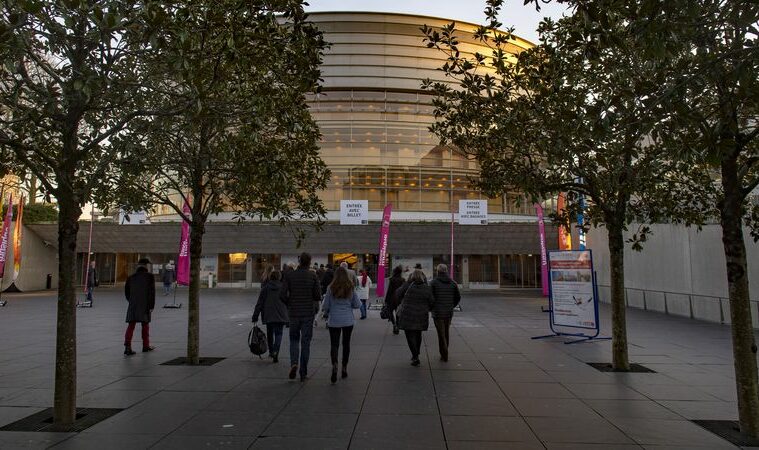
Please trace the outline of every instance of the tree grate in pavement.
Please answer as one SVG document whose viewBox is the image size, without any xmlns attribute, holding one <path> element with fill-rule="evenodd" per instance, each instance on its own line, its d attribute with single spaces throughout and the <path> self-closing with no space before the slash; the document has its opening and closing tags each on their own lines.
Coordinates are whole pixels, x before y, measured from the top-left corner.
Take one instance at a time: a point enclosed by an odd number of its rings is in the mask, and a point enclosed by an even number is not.
<svg viewBox="0 0 759 450">
<path fill-rule="evenodd" d="M 0 428 L 0 431 L 50 432 L 80 432 L 122 411 L 124 409 L 116 408 L 77 408 L 76 418 L 73 424 L 69 425 L 61 425 L 53 423 L 53 408 L 48 408 L 4 426 Z"/>
<path fill-rule="evenodd" d="M 692 422 L 728 441 L 737 446 L 744 447 L 759 447 L 759 439 L 754 438 L 747 434 L 741 432 L 737 421 L 727 420 L 692 420 Z"/>
<path fill-rule="evenodd" d="M 224 357 L 199 357 L 199 363 L 195 366 L 211 366 L 225 359 Z M 192 365 L 196 365 L 189 362 L 188 358 L 184 357 L 179 357 L 160 364 L 161 365 L 175 366 Z"/>
<path fill-rule="evenodd" d="M 655 371 L 644 366 L 636 363 L 630 363 L 630 370 L 618 370 L 614 369 L 612 363 L 586 363 L 590 366 L 602 372 L 608 372 L 631 373 L 656 373 Z"/>
</svg>

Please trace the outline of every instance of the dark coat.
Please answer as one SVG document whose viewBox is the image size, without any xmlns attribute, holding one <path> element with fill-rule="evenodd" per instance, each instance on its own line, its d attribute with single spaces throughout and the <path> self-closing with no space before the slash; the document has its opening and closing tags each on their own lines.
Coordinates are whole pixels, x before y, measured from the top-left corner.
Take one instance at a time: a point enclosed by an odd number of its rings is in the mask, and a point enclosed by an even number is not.
<svg viewBox="0 0 759 450">
<path fill-rule="evenodd" d="M 155 279 L 153 274 L 148 272 L 146 267 L 140 266 L 134 274 L 128 277 L 125 286 L 125 295 L 129 304 L 126 317 L 126 322 L 145 322 L 149 323 L 151 320 L 151 313 L 155 306 Z"/>
<path fill-rule="evenodd" d="M 263 324 L 278 323 L 288 323 L 289 321 L 287 306 L 282 302 L 281 297 L 282 285 L 280 281 L 267 281 L 262 287 L 253 315 L 253 321 L 257 322 L 260 313 Z"/>
<path fill-rule="evenodd" d="M 401 302 L 398 312 L 398 328 L 411 331 L 411 330 L 426 331 L 429 326 L 429 312 L 433 302 L 432 292 L 429 286 L 423 283 L 413 283 L 405 285 L 398 290 L 398 298 Z"/>
<path fill-rule="evenodd" d="M 321 289 L 322 295 L 326 295 L 326 292 L 329 285 L 330 285 L 334 278 L 334 271 L 331 269 L 327 269 L 324 273 L 320 281 L 321 283 Z"/>
<path fill-rule="evenodd" d="M 298 269 L 287 272 L 284 278 L 282 293 L 282 300 L 288 307 L 289 319 L 314 317 L 318 311 L 321 300 L 321 290 L 320 283 L 315 273 L 310 271 L 308 267 L 299 267 Z"/>
<path fill-rule="evenodd" d="M 451 319 L 453 316 L 453 308 L 460 302 L 461 296 L 457 284 L 446 274 L 439 274 L 430 284 L 434 300 L 432 308 L 432 313 L 433 319 Z"/>
<path fill-rule="evenodd" d="M 175 274 L 175 270 L 172 266 L 171 268 L 165 268 L 162 273 L 162 282 L 165 284 L 172 284 L 175 280 L 176 279 Z"/>
<path fill-rule="evenodd" d="M 397 292 L 400 287 L 404 285 L 404 280 L 401 274 L 396 274 L 389 279 L 388 287 L 386 292 L 385 299 L 385 304 L 391 311 L 397 309 L 399 302 Z"/>
<path fill-rule="evenodd" d="M 87 273 L 87 287 L 90 288 L 99 286 L 99 281 L 97 271 L 95 268 L 89 267 Z"/>
</svg>

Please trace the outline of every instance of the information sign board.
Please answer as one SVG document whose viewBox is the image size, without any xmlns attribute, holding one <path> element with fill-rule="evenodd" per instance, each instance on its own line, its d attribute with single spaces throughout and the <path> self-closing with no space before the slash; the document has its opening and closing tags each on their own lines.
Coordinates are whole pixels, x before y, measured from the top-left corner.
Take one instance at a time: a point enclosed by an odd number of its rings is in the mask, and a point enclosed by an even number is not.
<svg viewBox="0 0 759 450">
<path fill-rule="evenodd" d="M 368 200 L 340 200 L 340 225 L 368 225 Z"/>
<path fill-rule="evenodd" d="M 592 256 L 590 250 L 575 250 L 573 251 L 555 251 L 549 253 L 549 276 L 551 291 L 552 318 L 555 325 L 582 328 L 597 329 L 597 307 L 594 286 Z"/>
<path fill-rule="evenodd" d="M 488 205 L 487 200 L 459 200 L 459 224 L 466 225 L 486 225 L 488 217 Z"/>
</svg>

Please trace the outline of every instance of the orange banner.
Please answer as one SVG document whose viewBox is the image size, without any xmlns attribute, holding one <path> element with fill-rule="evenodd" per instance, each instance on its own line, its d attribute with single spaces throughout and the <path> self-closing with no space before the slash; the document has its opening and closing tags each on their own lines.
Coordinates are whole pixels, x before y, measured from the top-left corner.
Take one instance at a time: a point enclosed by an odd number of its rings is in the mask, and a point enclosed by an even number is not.
<svg viewBox="0 0 759 450">
<path fill-rule="evenodd" d="M 564 227 L 563 225 L 559 225 L 558 232 L 558 240 L 559 250 L 572 250 L 572 241 L 571 234 L 568 228 Z M 557 201 L 557 214 L 560 216 L 565 213 L 566 207 L 566 201 L 564 193 L 559 193 Z"/>
</svg>

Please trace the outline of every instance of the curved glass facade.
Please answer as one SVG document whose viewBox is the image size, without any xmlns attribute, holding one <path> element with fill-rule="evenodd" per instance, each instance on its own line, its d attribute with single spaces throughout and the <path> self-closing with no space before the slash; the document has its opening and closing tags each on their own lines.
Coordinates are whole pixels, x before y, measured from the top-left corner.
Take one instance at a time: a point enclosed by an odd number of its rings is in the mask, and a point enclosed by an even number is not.
<svg viewBox="0 0 759 450">
<path fill-rule="evenodd" d="M 322 132 L 321 156 L 332 172 L 331 184 L 321 195 L 327 210 L 339 211 L 340 200 L 368 199 L 370 210 L 380 210 L 391 201 L 395 211 L 446 212 L 457 209 L 459 199 L 485 199 L 470 181 L 479 175 L 477 162 L 453 147 L 439 145 L 439 139 L 428 131 L 434 120 L 433 97 L 421 90 L 422 79 L 430 78 L 439 81 L 448 81 L 439 69 L 445 62 L 445 54 L 425 46 L 420 28 L 425 24 L 436 27 L 447 24 L 445 20 L 404 15 L 351 13 L 316 13 L 310 17 L 325 34 L 325 39 L 332 44 L 325 56 L 323 66 L 324 91 L 309 98 L 310 109 Z M 488 54 L 489 50 L 471 37 L 474 26 L 460 24 L 460 51 L 471 54 L 478 52 Z M 534 214 L 526 205 L 518 207 L 503 198 L 489 199 L 489 213 Z M 529 46 L 526 41 L 516 40 L 511 49 L 516 53 Z"/>
</svg>

